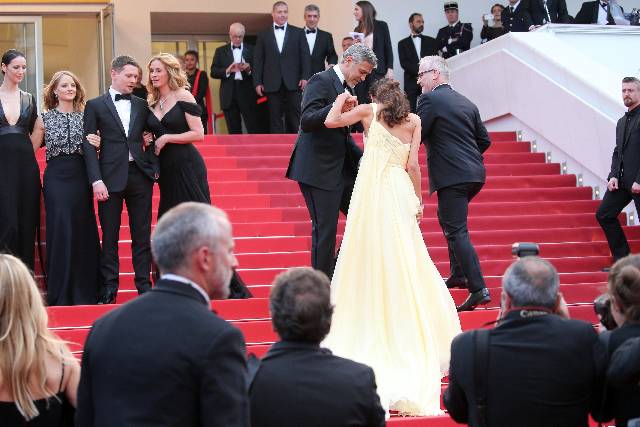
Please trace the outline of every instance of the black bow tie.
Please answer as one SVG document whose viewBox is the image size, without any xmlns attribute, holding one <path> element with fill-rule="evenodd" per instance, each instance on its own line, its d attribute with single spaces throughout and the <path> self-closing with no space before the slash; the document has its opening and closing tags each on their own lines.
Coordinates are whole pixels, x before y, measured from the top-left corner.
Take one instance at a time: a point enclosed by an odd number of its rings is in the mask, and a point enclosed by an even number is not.
<svg viewBox="0 0 640 427">
<path fill-rule="evenodd" d="M 285 28 L 284 24 L 283 26 L 274 25 L 274 29 L 277 30 L 284 30 Z"/>
<path fill-rule="evenodd" d="M 232 49 L 241 49 L 241 46 L 232 46 Z"/>
<path fill-rule="evenodd" d="M 314 34 L 316 33 L 316 29 L 306 29 L 306 34 L 314 33 Z"/>
<path fill-rule="evenodd" d="M 411 36 L 414 38 L 418 38 L 421 36 L 419 34 L 415 34 Z"/>
<path fill-rule="evenodd" d="M 116 102 L 120 100 L 127 100 L 131 101 L 132 94 L 115 94 L 115 100 Z"/>
</svg>

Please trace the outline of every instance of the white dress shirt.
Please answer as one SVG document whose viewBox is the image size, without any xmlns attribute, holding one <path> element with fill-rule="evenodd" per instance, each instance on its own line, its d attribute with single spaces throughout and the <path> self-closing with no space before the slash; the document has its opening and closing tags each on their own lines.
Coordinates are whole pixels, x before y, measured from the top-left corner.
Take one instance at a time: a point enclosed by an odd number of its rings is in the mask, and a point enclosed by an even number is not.
<svg viewBox="0 0 640 427">
<path fill-rule="evenodd" d="M 234 63 L 240 63 L 244 62 L 242 58 L 243 47 L 243 43 L 241 43 L 240 48 L 241 49 L 233 49 L 233 45 L 231 45 L 232 52 L 234 59 Z M 243 80 L 242 73 L 243 72 L 237 71 L 235 73 L 234 79 L 237 80 Z"/>
<path fill-rule="evenodd" d="M 413 37 L 413 34 L 411 35 L 414 46 L 415 47 L 418 58 L 421 58 L 421 37 Z"/>
<path fill-rule="evenodd" d="M 285 35 L 287 29 L 288 23 L 284 23 L 283 26 L 284 26 L 284 30 L 276 30 L 275 27 L 277 24 L 274 23 L 273 26 L 275 37 L 279 52 L 282 53 Z"/>
<path fill-rule="evenodd" d="M 182 276 L 174 274 L 165 274 L 161 276 L 161 279 L 175 281 L 187 284 L 196 290 L 200 293 L 207 304 L 211 303 L 210 302 L 210 298 L 201 286 L 190 280 Z"/>
<path fill-rule="evenodd" d="M 314 33 L 307 33 L 308 27 L 305 26 L 304 29 L 308 45 L 309 45 L 309 51 L 312 55 L 315 44 L 318 30 L 317 28 L 316 28 Z"/>
<path fill-rule="evenodd" d="M 516 11 L 521 1 L 522 0 L 518 0 L 514 5 L 510 4 L 506 7 L 508 7 L 512 9 L 512 13 Z"/>
<path fill-rule="evenodd" d="M 111 87 L 109 89 L 109 93 L 113 101 L 119 117 L 125 132 L 126 137 L 128 138 L 129 127 L 130 123 L 131 109 L 131 101 L 122 99 L 115 101 L 116 94 L 122 94 Z M 129 151 L 129 162 L 135 161 Z"/>
<path fill-rule="evenodd" d="M 601 2 L 598 0 L 598 13 L 597 24 L 602 25 L 607 25 L 608 23 L 607 16 L 607 12 L 605 8 L 606 7 L 611 7 L 609 3 L 607 6 L 603 7 Z"/>
<path fill-rule="evenodd" d="M 345 79 L 345 77 L 340 68 L 340 66 L 341 65 L 337 64 L 333 66 L 333 69 L 337 75 L 342 85 L 344 85 Z M 345 87 L 345 91 L 348 92 L 348 91 Z"/>
</svg>

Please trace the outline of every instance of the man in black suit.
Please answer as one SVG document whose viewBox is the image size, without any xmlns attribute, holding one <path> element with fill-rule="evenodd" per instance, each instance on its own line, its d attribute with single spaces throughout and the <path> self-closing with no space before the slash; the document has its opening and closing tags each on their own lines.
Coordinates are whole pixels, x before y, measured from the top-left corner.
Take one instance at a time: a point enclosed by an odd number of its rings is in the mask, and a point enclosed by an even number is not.
<svg viewBox="0 0 640 427">
<path fill-rule="evenodd" d="M 601 204 L 596 213 L 596 217 L 602 228 L 607 239 L 614 261 L 622 258 L 630 253 L 629 245 L 618 220 L 619 214 L 630 201 L 634 201 L 637 211 L 640 212 L 640 91 L 640 80 L 635 77 L 625 77 L 622 81 L 622 95 L 624 104 L 628 109 L 627 113 L 617 121 L 616 132 L 616 146 L 613 152 L 610 172 L 606 191 Z"/>
<path fill-rule="evenodd" d="M 150 273 L 152 260 L 150 246 L 153 183 L 158 178 L 159 164 L 152 147 L 146 149 L 143 136 L 146 126 L 149 109 L 146 101 L 131 95 L 139 72 L 138 64 L 130 56 L 118 56 L 112 61 L 111 70 L 112 83 L 108 92 L 87 102 L 84 114 L 84 135 L 99 133 L 102 139 L 99 159 L 95 147 L 85 140 L 83 144 L 84 156 L 88 177 L 98 204 L 98 210 L 102 232 L 101 272 L 104 280 L 98 303 L 114 303 L 119 285 L 119 269 L 118 244 L 123 202 L 127 205 L 132 243 L 132 253 L 136 287 L 139 293 L 144 293 L 151 288 Z"/>
<path fill-rule="evenodd" d="M 521 7 L 522 0 L 509 0 L 509 4 L 503 9 L 501 16 L 502 24 L 507 32 L 525 32 L 529 31 L 530 22 L 528 21 L 528 17 L 524 14 L 522 6 Z"/>
<path fill-rule="evenodd" d="M 403 39 L 398 42 L 398 51 L 400 64 L 404 71 L 404 89 L 410 102 L 411 111 L 415 113 L 417 98 L 421 91 L 417 81 L 418 69 L 420 58 L 438 54 L 438 46 L 436 40 L 431 37 L 422 35 L 424 28 L 424 20 L 422 15 L 418 13 L 413 13 L 409 18 L 409 25 L 411 32 L 410 36 Z"/>
<path fill-rule="evenodd" d="M 245 344 L 241 332 L 211 311 L 209 299 L 225 299 L 229 293 L 229 284 L 233 269 L 237 262 L 233 253 L 233 243 L 230 224 L 225 213 L 207 204 L 191 202 L 181 204 L 165 213 L 158 223 L 153 236 L 153 254 L 162 276 L 153 290 L 110 312 L 95 322 L 84 346 L 76 419 L 77 426 L 194 426 L 249 427 L 249 419 L 246 374 Z"/>
<path fill-rule="evenodd" d="M 301 126 L 285 177 L 298 182 L 312 221 L 311 265 L 332 278 L 335 263 L 335 249 L 337 225 L 340 210 L 346 215 L 362 151 L 355 143 L 348 128 L 327 128 L 324 123 L 328 113 L 337 96 L 361 81 L 375 68 L 377 62 L 375 54 L 363 44 L 354 44 L 343 54 L 341 63 L 323 72 L 315 74 L 311 79 L 303 97 Z M 356 105 L 349 104 L 350 109 Z"/>
<path fill-rule="evenodd" d="M 447 281 L 447 287 L 465 287 L 471 292 L 466 301 L 458 307 L 458 311 L 472 310 L 478 305 L 490 302 L 490 297 L 483 278 L 478 257 L 470 239 L 467 226 L 468 205 L 471 200 L 483 187 L 486 176 L 482 154 L 490 147 L 490 140 L 477 108 L 472 102 L 452 89 L 449 83 L 449 69 L 445 59 L 438 56 L 427 56 L 420 61 L 418 82 L 422 88 L 423 94 L 419 97 L 417 110 L 422 122 L 422 139 L 428 150 L 428 165 L 430 194 L 437 190 L 438 202 L 438 218 L 448 244 L 451 274 Z"/>
<path fill-rule="evenodd" d="M 440 29 L 437 34 L 436 39 L 438 44 L 438 48 L 444 58 L 449 58 L 463 51 L 469 50 L 471 42 L 473 38 L 473 29 L 471 23 L 463 23 L 459 21 L 459 12 L 458 3 L 454 1 L 449 1 L 444 4 L 444 10 L 448 24 Z"/>
<path fill-rule="evenodd" d="M 516 261 L 505 273 L 503 279 L 502 308 L 498 325 L 495 329 L 470 331 L 457 336 L 452 343 L 448 386 L 443 395 L 444 404 L 451 417 L 458 423 L 467 423 L 471 426 L 560 426 L 587 427 L 589 410 L 596 410 L 600 402 L 601 378 L 603 366 L 603 353 L 592 325 L 582 321 L 568 319 L 568 311 L 559 290 L 559 278 L 556 270 L 550 263 L 537 257 L 529 256 Z"/>
<path fill-rule="evenodd" d="M 251 75 L 252 71 L 251 66 L 253 62 L 253 47 L 243 42 L 245 34 L 245 26 L 240 23 L 232 23 L 229 30 L 230 43 L 216 49 L 211 67 L 211 78 L 221 79 L 220 90 L 220 105 L 223 110 L 229 134 L 242 134 L 242 119 L 249 134 L 259 133 L 256 121 L 256 98 Z"/>
<path fill-rule="evenodd" d="M 548 23 L 571 23 L 571 18 L 567 12 L 566 0 L 521 0 L 522 4 L 518 7 L 521 7 L 524 18 L 529 30 L 533 30 L 535 27 L 547 24 Z"/>
<path fill-rule="evenodd" d="M 282 340 L 273 345 L 262 361 L 250 387 L 251 420 L 252 427 L 331 427 L 354 426 L 380 427 L 385 425 L 385 414 L 377 394 L 374 372 L 370 367 L 353 361 L 332 355 L 328 349 L 321 348 L 320 344 L 330 329 L 333 309 L 330 299 L 330 283 L 325 274 L 308 268 L 295 268 L 281 274 L 276 278 L 270 298 L 270 308 L 273 326 Z"/>
<path fill-rule="evenodd" d="M 272 10 L 273 24 L 268 30 L 258 33 L 254 57 L 254 63 L 253 82 L 258 96 L 266 95 L 270 114 L 270 132 L 274 134 L 289 133 L 297 133 L 300 121 L 300 110 L 301 94 L 304 89 L 311 74 L 310 67 L 310 57 L 308 45 L 304 31 L 300 28 L 288 24 L 288 5 L 282 1 L 274 3 Z"/>
<path fill-rule="evenodd" d="M 332 67 L 337 64 L 338 58 L 335 49 L 332 34 L 317 28 L 320 15 L 319 7 L 313 3 L 305 7 L 304 12 L 304 18 L 306 25 L 304 29 L 311 57 L 311 75 L 325 70 Z"/>
<path fill-rule="evenodd" d="M 616 25 L 615 21 L 613 17 L 611 9 L 614 5 L 610 4 L 609 0 L 598 0 L 594 1 L 589 1 L 583 2 L 579 11 L 575 18 L 574 23 L 577 24 L 587 24 L 610 25 Z M 621 13 L 624 11 L 619 5 Z"/>
</svg>

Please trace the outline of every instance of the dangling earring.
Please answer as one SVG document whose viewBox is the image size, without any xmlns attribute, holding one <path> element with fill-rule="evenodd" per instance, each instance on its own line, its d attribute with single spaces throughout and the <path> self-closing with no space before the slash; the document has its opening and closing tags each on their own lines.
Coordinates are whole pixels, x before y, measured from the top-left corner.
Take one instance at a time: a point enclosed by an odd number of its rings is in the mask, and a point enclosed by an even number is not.
<svg viewBox="0 0 640 427">
<path fill-rule="evenodd" d="M 58 97 L 58 94 L 54 92 L 54 96 L 57 100 Z"/>
</svg>

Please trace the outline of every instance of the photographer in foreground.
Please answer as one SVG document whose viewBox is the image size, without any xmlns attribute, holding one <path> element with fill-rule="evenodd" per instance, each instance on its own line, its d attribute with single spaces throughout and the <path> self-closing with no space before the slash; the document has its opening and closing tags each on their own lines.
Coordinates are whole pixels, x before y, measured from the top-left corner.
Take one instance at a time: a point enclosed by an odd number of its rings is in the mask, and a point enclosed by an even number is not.
<svg viewBox="0 0 640 427">
<path fill-rule="evenodd" d="M 535 256 L 527 256 L 514 262 L 505 273 L 503 279 L 501 314 L 495 329 L 468 331 L 456 337 L 452 343 L 449 385 L 444 394 L 444 404 L 450 415 L 455 421 L 473 426 L 527 426 L 554 425 L 587 427 L 589 410 L 598 407 L 601 400 L 594 391 L 602 390 L 598 380 L 601 370 L 600 354 L 596 331 L 586 322 L 568 319 L 568 311 L 559 289 L 559 277 L 555 268 L 547 261 Z"/>
</svg>

